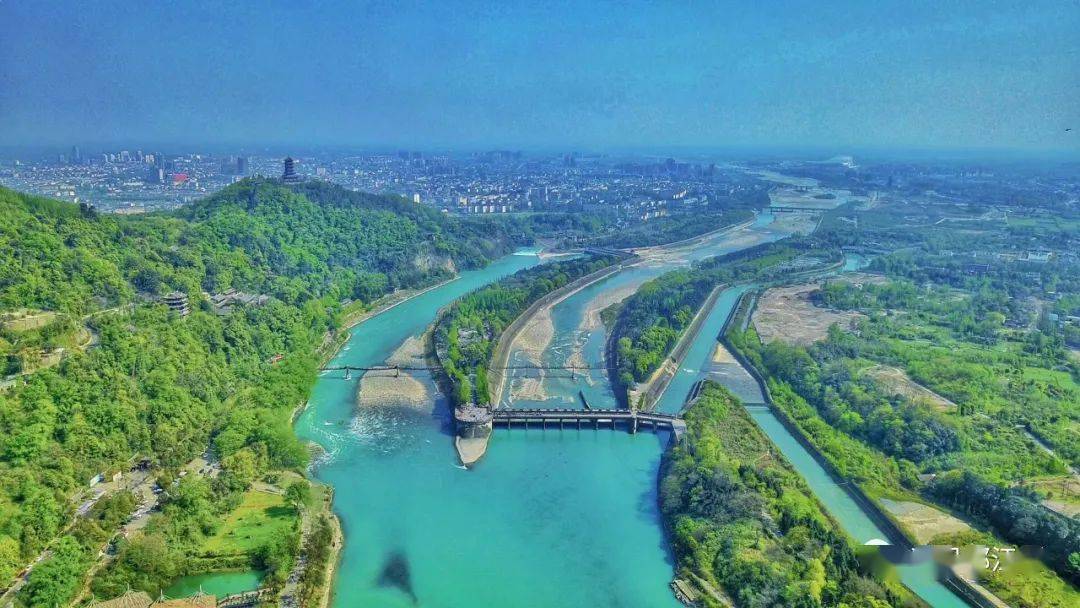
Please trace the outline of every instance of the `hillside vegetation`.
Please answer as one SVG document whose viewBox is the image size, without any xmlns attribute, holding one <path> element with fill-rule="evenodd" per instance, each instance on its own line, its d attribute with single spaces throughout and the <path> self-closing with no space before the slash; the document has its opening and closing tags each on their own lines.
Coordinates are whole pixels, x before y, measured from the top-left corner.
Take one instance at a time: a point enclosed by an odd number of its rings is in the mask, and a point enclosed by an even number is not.
<svg viewBox="0 0 1080 608">
<path fill-rule="evenodd" d="M 663 517 L 671 535 L 679 573 L 720 587 L 738 607 L 850 607 L 873 608 L 905 605 L 902 588 L 895 589 L 863 573 L 848 538 L 843 536 L 804 482 L 750 418 L 741 404 L 721 386 L 708 382 L 698 400 L 686 413 L 687 435 L 666 454 L 661 473 L 660 500 Z M 707 605 L 723 605 L 706 594 Z"/>
<path fill-rule="evenodd" d="M 563 221 L 537 216 L 525 223 L 460 221 L 395 198 L 355 193 L 323 183 L 288 188 L 275 181 L 254 179 L 241 182 L 176 213 L 129 217 L 96 214 L 90 209 L 0 188 L 0 310 L 48 310 L 87 325 L 99 342 L 85 352 L 71 351 L 57 366 L 30 374 L 0 394 L 0 580 L 8 580 L 51 542 L 54 556 L 36 569 L 20 601 L 37 607 L 65 603 L 99 543 L 100 535 L 59 536 L 71 519 L 74 497 L 99 472 L 127 471 L 136 456 L 146 457 L 162 470 L 166 506 L 146 534 L 122 545 L 120 558 L 97 589 L 104 596 L 130 585 L 155 593 L 183 564 L 187 551 L 212 535 L 252 480 L 273 469 L 302 467 L 307 454 L 289 429 L 290 412 L 305 399 L 316 374 L 319 344 L 334 327 L 341 301 L 369 301 L 395 288 L 419 286 L 449 275 L 454 269 L 478 266 L 527 239 L 536 226 Z M 224 472 L 213 481 L 188 478 L 171 488 L 171 474 L 210 445 Z M 232 289 L 269 296 L 265 304 L 215 312 L 202 295 Z M 183 318 L 158 302 L 158 296 L 176 290 L 189 296 L 191 313 Z"/>
</svg>

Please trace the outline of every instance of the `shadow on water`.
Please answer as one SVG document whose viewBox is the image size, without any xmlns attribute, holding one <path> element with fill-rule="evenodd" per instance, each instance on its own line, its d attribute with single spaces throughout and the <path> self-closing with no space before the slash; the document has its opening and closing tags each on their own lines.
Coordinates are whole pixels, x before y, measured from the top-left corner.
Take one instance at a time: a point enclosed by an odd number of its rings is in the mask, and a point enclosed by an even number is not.
<svg viewBox="0 0 1080 608">
<path fill-rule="evenodd" d="M 379 586 L 395 588 L 406 594 L 411 600 L 414 605 L 418 602 L 412 584 L 409 562 L 402 551 L 394 551 L 388 555 L 384 563 L 378 579 Z"/>
<path fill-rule="evenodd" d="M 660 509 L 659 494 L 662 481 L 663 465 L 663 459 L 666 455 L 666 450 L 670 447 L 667 441 L 668 433 L 657 433 L 657 437 L 663 437 L 662 449 L 663 453 L 660 459 L 650 469 L 652 478 L 656 480 L 648 489 L 642 492 L 638 498 L 637 505 L 638 516 L 644 521 L 662 531 L 658 546 L 662 553 L 666 564 L 674 571 L 676 564 L 672 540 Z"/>
</svg>

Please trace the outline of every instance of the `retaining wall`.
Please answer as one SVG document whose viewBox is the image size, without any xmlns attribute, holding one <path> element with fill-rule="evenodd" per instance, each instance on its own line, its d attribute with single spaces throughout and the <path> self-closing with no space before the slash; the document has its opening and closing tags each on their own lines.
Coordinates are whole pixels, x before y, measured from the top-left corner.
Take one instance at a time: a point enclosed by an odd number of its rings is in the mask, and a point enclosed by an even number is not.
<svg viewBox="0 0 1080 608">
<path fill-rule="evenodd" d="M 729 319 L 720 338 L 725 346 L 761 387 L 762 393 L 766 399 L 766 404 L 782 424 L 826 471 L 835 483 L 842 487 L 876 525 L 885 532 L 888 541 L 909 550 L 914 547 L 914 543 L 893 520 L 886 515 L 877 503 L 870 498 L 856 482 L 846 479 L 834 465 L 824 456 L 792 418 L 783 410 L 774 404 L 767 382 L 759 371 L 740 350 L 734 347 L 727 336 Z M 995 608 L 993 604 L 966 581 L 947 568 L 941 568 L 939 574 L 940 581 L 956 593 L 963 601 L 976 608 Z M 754 289 L 743 294 L 737 306 L 732 310 L 739 310 L 743 305 L 743 299 L 750 297 Z M 746 314 L 750 317 L 756 302 L 756 295 Z"/>
<path fill-rule="evenodd" d="M 489 398 L 491 403 L 497 406 L 504 389 L 506 379 L 505 368 L 508 362 L 514 340 L 536 313 L 545 306 L 552 305 L 576 292 L 612 275 L 621 270 L 636 263 L 640 259 L 637 255 L 623 253 L 626 257 L 618 262 L 579 278 L 543 296 L 537 300 L 504 329 L 495 347 L 489 366 Z M 616 250 L 604 250 L 606 254 L 613 254 Z"/>
</svg>

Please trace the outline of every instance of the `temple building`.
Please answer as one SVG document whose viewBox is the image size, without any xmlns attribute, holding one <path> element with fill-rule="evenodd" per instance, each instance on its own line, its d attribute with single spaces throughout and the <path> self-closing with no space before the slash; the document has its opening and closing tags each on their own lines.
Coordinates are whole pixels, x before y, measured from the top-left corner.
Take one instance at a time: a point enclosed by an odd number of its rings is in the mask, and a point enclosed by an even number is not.
<svg viewBox="0 0 1080 608">
<path fill-rule="evenodd" d="M 301 181 L 301 176 L 296 173 L 295 168 L 295 163 L 294 159 L 290 157 L 286 157 L 284 160 L 284 169 L 282 179 L 285 183 L 296 183 Z"/>
</svg>

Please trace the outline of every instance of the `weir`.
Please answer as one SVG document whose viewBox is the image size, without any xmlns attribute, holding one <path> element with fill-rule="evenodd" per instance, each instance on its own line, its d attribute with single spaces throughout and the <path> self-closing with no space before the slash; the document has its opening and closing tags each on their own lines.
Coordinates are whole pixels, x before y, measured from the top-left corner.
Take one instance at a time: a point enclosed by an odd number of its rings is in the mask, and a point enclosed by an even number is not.
<svg viewBox="0 0 1080 608">
<path fill-rule="evenodd" d="M 604 428 L 616 429 L 617 425 L 623 425 L 630 433 L 635 433 L 642 427 L 655 431 L 673 431 L 676 440 L 680 440 L 686 429 L 685 422 L 679 417 L 668 414 L 619 409 L 498 409 L 491 412 L 493 428 L 498 428 L 500 422 L 507 430 L 516 424 L 527 428 L 529 423 L 539 424 L 545 430 L 548 424 L 557 424 L 561 430 L 565 424 L 575 424 L 580 429 L 582 423 L 592 423 L 595 429 Z"/>
</svg>

